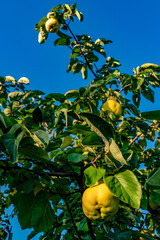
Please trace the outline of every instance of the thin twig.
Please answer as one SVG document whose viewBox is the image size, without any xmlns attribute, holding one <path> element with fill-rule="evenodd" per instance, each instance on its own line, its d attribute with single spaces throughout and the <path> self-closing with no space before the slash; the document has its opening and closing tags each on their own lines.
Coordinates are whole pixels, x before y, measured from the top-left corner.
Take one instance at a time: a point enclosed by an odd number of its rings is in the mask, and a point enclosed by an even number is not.
<svg viewBox="0 0 160 240">
<path fill-rule="evenodd" d="M 89 230 L 92 240 L 96 240 L 93 229 L 91 223 L 90 219 L 87 218 L 87 223 Z"/>
<path fill-rule="evenodd" d="M 130 146 L 143 134 L 141 133 L 135 137 L 132 141 L 133 142 L 130 142 L 129 146 Z"/>
<path fill-rule="evenodd" d="M 80 52 L 86 62 L 88 67 L 94 76 L 94 77 L 98 77 L 97 76 L 90 65 L 86 57 L 86 56 L 82 51 L 81 47 L 79 46 L 78 46 L 80 50 Z M 78 40 L 70 28 L 68 24 L 66 24 L 68 29 L 75 40 L 77 44 L 79 44 Z"/>
<path fill-rule="evenodd" d="M 133 85 L 130 83 L 128 84 L 122 88 L 121 88 L 119 92 L 121 92 L 126 88 L 128 88 L 126 87 Z"/>
</svg>

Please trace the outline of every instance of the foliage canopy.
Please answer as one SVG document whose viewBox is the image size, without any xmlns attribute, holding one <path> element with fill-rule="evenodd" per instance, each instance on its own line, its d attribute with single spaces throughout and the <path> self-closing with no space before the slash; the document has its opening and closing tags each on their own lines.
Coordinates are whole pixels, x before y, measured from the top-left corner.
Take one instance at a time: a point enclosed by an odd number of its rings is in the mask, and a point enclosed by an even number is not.
<svg viewBox="0 0 160 240">
<path fill-rule="evenodd" d="M 22 229 L 31 228 L 33 230 L 27 239 L 31 239 L 41 232 L 40 240 L 81 239 L 89 240 L 97 239 L 160 239 L 160 212 L 151 208 L 149 200 L 153 201 L 156 205 L 160 205 L 160 133 L 159 129 L 160 119 L 160 110 L 147 112 L 140 112 L 139 108 L 142 97 L 149 101 L 154 102 L 154 89 L 160 87 L 160 65 L 147 63 L 133 70 L 133 75 L 122 73 L 118 69 L 121 63 L 112 57 L 107 57 L 104 46 L 112 42 L 103 38 L 99 38 L 95 41 L 88 35 L 75 35 L 71 29 L 71 22 L 76 18 L 83 22 L 83 14 L 77 10 L 77 5 L 63 4 L 51 9 L 60 26 L 60 30 L 56 33 L 55 46 L 65 46 L 71 49 L 70 60 L 67 70 L 75 75 L 81 72 L 83 79 L 87 79 L 88 73 L 93 74 L 93 79 L 88 86 L 70 90 L 64 94 L 58 93 L 46 94 L 37 90 L 28 90 L 29 79 L 23 77 L 17 81 L 12 76 L 0 77 L 0 102 L 1 106 L 0 115 L 0 183 L 2 187 L 0 194 L 0 239 L 12 239 L 12 233 L 10 223 L 11 218 L 17 215 Z M 102 178 L 112 193 L 118 197 L 120 201 L 118 213 L 108 222 L 92 221 L 86 218 L 82 210 L 81 201 L 84 190 L 93 185 Z M 101 107 L 109 97 L 114 97 L 122 106 L 122 114 L 119 118 L 110 111 L 102 111 Z M 49 35 L 45 28 L 45 24 L 48 18 L 44 17 L 34 28 L 39 32 L 38 39 L 40 44 L 45 43 Z M 101 56 L 105 58 L 105 63 L 99 70 L 96 65 Z M 12 214 L 6 215 L 6 208 L 13 208 Z M 151 141 L 153 147 L 149 148 Z"/>
</svg>

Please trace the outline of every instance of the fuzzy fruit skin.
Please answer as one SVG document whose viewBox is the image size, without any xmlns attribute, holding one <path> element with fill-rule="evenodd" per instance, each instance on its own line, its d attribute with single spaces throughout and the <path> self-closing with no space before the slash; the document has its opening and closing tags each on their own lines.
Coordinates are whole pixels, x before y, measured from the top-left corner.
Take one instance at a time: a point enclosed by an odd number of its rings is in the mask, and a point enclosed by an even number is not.
<svg viewBox="0 0 160 240">
<path fill-rule="evenodd" d="M 119 205 L 119 199 L 111 193 L 111 192 L 105 183 L 100 183 L 102 184 L 95 185 L 86 189 L 83 194 L 82 199 L 82 207 L 83 211 L 87 218 L 88 218 L 91 220 L 99 220 L 108 221 L 117 213 Z"/>
<path fill-rule="evenodd" d="M 103 104 L 102 109 L 102 111 L 110 111 L 114 113 L 117 117 L 120 117 L 122 113 L 122 105 L 114 99 L 109 99 Z"/>
<path fill-rule="evenodd" d="M 47 20 L 45 24 L 45 27 L 48 32 L 53 33 L 57 32 L 59 29 L 59 24 L 58 20 L 54 18 L 51 18 Z"/>
</svg>

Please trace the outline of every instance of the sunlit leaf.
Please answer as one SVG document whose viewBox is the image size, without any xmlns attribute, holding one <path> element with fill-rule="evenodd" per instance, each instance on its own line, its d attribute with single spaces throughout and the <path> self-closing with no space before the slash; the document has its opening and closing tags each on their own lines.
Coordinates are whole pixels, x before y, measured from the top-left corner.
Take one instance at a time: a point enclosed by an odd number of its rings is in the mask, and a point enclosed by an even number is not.
<svg viewBox="0 0 160 240">
<path fill-rule="evenodd" d="M 124 157 L 123 156 L 121 151 L 116 143 L 113 138 L 110 138 L 109 141 L 109 148 L 110 152 L 115 159 L 121 163 L 127 165 L 127 163 Z"/>
<path fill-rule="evenodd" d="M 93 185 L 99 180 L 104 177 L 106 170 L 102 168 L 96 168 L 92 166 L 88 167 L 87 170 L 86 168 L 84 172 L 85 178 L 85 183 L 87 187 L 88 185 L 88 187 Z"/>
<path fill-rule="evenodd" d="M 128 204 L 132 207 L 135 208 L 139 208 L 140 206 L 140 205 L 142 194 L 141 184 L 140 184 L 135 175 L 132 171 L 128 170 L 124 170 L 124 171 L 118 173 L 113 176 L 111 176 L 105 177 L 105 182 L 112 192 L 122 201 Z"/>
</svg>

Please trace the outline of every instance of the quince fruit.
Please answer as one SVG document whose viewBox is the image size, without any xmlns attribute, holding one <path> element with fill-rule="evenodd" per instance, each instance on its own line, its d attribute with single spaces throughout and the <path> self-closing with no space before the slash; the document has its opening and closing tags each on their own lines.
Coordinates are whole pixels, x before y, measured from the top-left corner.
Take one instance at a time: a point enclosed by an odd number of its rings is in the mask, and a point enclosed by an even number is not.
<svg viewBox="0 0 160 240">
<path fill-rule="evenodd" d="M 86 189 L 83 194 L 82 199 L 82 207 L 83 211 L 87 218 L 88 218 L 91 220 L 99 220 L 108 221 L 117 213 L 119 205 L 119 199 L 114 195 L 111 192 L 106 184 L 102 182 L 101 184 L 97 183 L 94 185 Z"/>
<path fill-rule="evenodd" d="M 115 116 L 120 117 L 122 113 L 122 106 L 118 101 L 117 102 L 115 98 L 109 98 L 102 106 L 102 111 L 107 112 L 105 111 L 109 111 L 115 114 Z"/>
<path fill-rule="evenodd" d="M 53 33 L 58 32 L 59 28 L 59 23 L 57 19 L 55 18 L 50 18 L 46 21 L 45 26 L 46 30 L 51 33 Z"/>
</svg>

